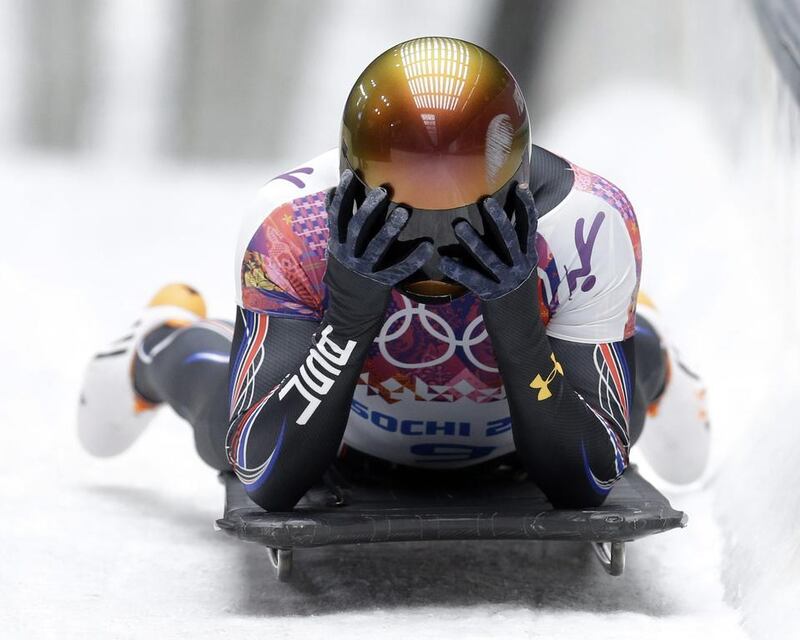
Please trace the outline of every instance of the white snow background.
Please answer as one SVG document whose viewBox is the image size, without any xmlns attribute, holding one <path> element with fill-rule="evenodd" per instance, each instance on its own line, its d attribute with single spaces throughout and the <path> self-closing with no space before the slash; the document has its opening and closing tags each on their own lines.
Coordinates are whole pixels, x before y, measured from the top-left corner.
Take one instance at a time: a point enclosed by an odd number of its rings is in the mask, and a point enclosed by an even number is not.
<svg viewBox="0 0 800 640">
<path fill-rule="evenodd" d="M 125 330 L 151 294 L 166 281 L 186 280 L 204 292 L 213 316 L 233 316 L 233 252 L 239 216 L 261 182 L 335 143 L 338 96 L 290 156 L 256 166 L 182 164 L 161 159 L 152 151 L 157 108 L 143 114 L 112 107 L 120 92 L 112 87 L 98 104 L 98 124 L 89 153 L 77 156 L 40 154 L 8 144 L 0 157 L 0 324 L 0 436 L 5 457 L 0 473 L 0 638 L 232 638 L 261 636 L 287 638 L 700 638 L 791 637 L 797 627 L 800 577 L 797 433 L 792 400 L 799 383 L 797 330 L 800 297 L 788 274 L 797 273 L 798 205 L 797 115 L 744 4 L 710 1 L 698 10 L 687 2 L 672 4 L 684 38 L 675 47 L 684 58 L 700 57 L 706 66 L 656 83 L 625 73 L 576 91 L 595 70 L 575 53 L 539 85 L 566 99 L 548 119 L 533 122 L 537 142 L 614 181 L 628 193 L 639 215 L 645 252 L 644 289 L 658 302 L 673 338 L 709 383 L 715 448 L 712 469 L 699 485 L 683 491 L 657 483 L 690 518 L 688 528 L 630 543 L 625 574 L 617 579 L 603 573 L 587 546 L 569 543 L 410 543 L 297 551 L 294 582 L 277 583 L 263 549 L 234 540 L 212 529 L 222 510 L 222 487 L 194 453 L 190 427 L 165 410 L 130 451 L 114 460 L 94 460 L 81 450 L 75 436 L 75 412 L 83 364 L 96 347 Z M 574 15 L 552 38 L 551 51 L 588 49 L 587 39 L 612 39 L 614 19 L 631 7 L 616 0 L 599 17 L 588 2 L 574 2 Z M 138 72 L 157 75 L 158 56 L 139 58 L 126 47 L 159 46 L 152 27 L 163 10 L 137 19 L 141 35 L 128 34 L 128 45 L 110 45 L 108 65 L 146 65 Z M 351 75 L 385 44 L 419 33 L 419 26 L 397 14 L 398 22 L 336 70 L 342 98 Z M 469 37 L 479 30 L 480 11 L 453 25 L 454 3 L 439 3 L 422 29 Z M 130 4 L 107 2 L 109 29 L 120 28 L 135 11 Z M 12 33 L 13 12 L 0 13 L 0 36 Z M 0 81 L 13 88 L 14 74 L 0 68 Z M 638 11 L 668 11 L 648 1 Z M 355 3 L 367 20 L 372 5 Z M 305 113 L 287 128 L 309 121 Z M 154 89 L 141 99 L 158 101 Z M 14 139 L 7 128 L 0 140 Z"/>
</svg>

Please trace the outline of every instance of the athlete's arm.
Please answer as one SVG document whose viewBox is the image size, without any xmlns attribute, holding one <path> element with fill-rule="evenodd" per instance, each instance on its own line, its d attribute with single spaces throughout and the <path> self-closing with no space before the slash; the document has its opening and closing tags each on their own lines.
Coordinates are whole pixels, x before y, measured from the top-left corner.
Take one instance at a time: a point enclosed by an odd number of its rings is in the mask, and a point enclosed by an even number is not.
<svg viewBox="0 0 800 640">
<path fill-rule="evenodd" d="M 628 464 L 630 403 L 633 396 L 634 365 L 633 340 L 603 344 L 580 344 L 547 337 L 537 307 L 537 289 L 534 277 L 506 296 L 483 303 L 484 322 L 492 342 L 509 403 L 515 445 L 531 475 L 556 507 L 583 507 L 600 505 Z"/>
<path fill-rule="evenodd" d="M 231 420 L 226 445 L 229 462 L 252 499 L 266 510 L 289 510 L 322 475 L 335 455 L 345 428 L 354 389 L 373 335 L 370 326 L 359 332 L 351 324 L 343 324 L 335 313 L 327 313 L 321 325 L 313 321 L 284 318 L 239 308 L 231 356 L 230 385 Z M 337 268 L 331 264 L 329 273 Z"/>
<path fill-rule="evenodd" d="M 371 190 L 353 215 L 354 204 L 359 196 L 359 184 L 351 172 L 346 172 L 329 205 L 329 237 L 327 267 L 324 281 L 327 287 L 328 304 L 320 324 L 303 320 L 289 320 L 241 309 L 238 315 L 231 360 L 231 422 L 227 442 L 228 458 L 251 498 L 266 510 L 289 510 L 320 477 L 335 456 L 345 429 L 356 384 L 370 345 L 378 331 L 390 298 L 392 286 L 418 269 L 433 252 L 430 243 L 421 243 L 404 259 L 382 270 L 376 267 L 408 220 L 408 213 L 398 207 L 380 227 L 389 204 L 385 189 Z M 373 238 L 370 230 L 380 226 Z"/>
<path fill-rule="evenodd" d="M 496 201 L 487 198 L 482 208 L 487 235 L 482 239 L 466 220 L 455 226 L 456 237 L 473 260 L 472 264 L 443 257 L 441 267 L 443 272 L 471 289 L 481 298 L 484 321 L 493 346 L 509 403 L 515 445 L 533 478 L 556 507 L 583 507 L 601 505 L 614 482 L 626 468 L 628 459 L 628 428 L 630 400 L 633 396 L 633 340 L 604 344 L 582 344 L 549 338 L 539 314 L 538 303 L 535 242 L 537 219 L 532 197 L 527 189 L 518 187 L 514 201 L 516 225 L 512 225 L 507 215 Z M 498 250 L 492 249 L 488 243 L 493 241 Z"/>
</svg>

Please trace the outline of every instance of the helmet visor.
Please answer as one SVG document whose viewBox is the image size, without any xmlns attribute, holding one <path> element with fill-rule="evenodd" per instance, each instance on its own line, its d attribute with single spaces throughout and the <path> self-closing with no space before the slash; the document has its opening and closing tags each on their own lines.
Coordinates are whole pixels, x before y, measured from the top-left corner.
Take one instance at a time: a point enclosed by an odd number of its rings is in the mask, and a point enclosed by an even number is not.
<svg viewBox="0 0 800 640">
<path fill-rule="evenodd" d="M 449 38 L 421 38 L 400 44 L 381 55 L 363 72 L 352 89 L 345 107 L 342 134 L 342 155 L 346 163 L 368 186 L 391 185 L 394 201 L 420 210 L 448 210 L 472 204 L 481 197 L 498 192 L 515 174 L 529 148 L 528 115 L 520 89 L 508 70 L 492 55 L 473 44 Z"/>
</svg>

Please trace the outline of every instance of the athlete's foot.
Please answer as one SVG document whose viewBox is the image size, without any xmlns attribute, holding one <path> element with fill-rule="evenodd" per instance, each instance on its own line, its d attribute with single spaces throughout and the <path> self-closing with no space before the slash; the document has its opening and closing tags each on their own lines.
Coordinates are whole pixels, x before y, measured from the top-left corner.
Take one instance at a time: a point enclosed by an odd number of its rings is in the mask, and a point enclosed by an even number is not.
<svg viewBox="0 0 800 640">
<path fill-rule="evenodd" d="M 690 368 L 675 347 L 666 340 L 656 311 L 649 302 L 639 300 L 639 312 L 653 327 L 661 340 L 666 357 L 666 372 L 664 389 L 656 400 L 650 405 L 642 433 L 635 446 L 642 451 L 646 460 L 655 472 L 665 480 L 673 484 L 684 485 L 699 480 L 707 466 L 710 452 L 710 424 L 706 400 L 706 387 L 699 375 Z"/>
<path fill-rule="evenodd" d="M 160 289 L 125 335 L 100 350 L 89 363 L 85 371 L 78 413 L 78 434 L 83 447 L 91 454 L 101 457 L 117 455 L 131 446 L 153 418 L 158 405 L 141 396 L 134 388 L 133 379 L 137 346 L 148 333 L 164 325 L 178 326 L 191 323 L 206 316 L 205 304 L 200 294 L 190 287 L 182 284 L 171 284 Z"/>
</svg>

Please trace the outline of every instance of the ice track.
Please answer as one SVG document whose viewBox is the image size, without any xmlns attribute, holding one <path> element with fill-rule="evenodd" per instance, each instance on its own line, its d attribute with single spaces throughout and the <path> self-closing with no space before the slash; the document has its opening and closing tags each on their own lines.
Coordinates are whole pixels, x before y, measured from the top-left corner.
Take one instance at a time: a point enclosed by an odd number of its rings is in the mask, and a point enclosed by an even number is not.
<svg viewBox="0 0 800 640">
<path fill-rule="evenodd" d="M 231 254 L 239 211 L 268 169 L 250 173 L 102 167 L 88 160 L 81 165 L 52 159 L 20 158 L 3 162 L 5 211 L 0 264 L 0 293 L 4 299 L 0 419 L 6 462 L 0 469 L 0 500 L 3 510 L 0 545 L 5 555 L 0 572 L 0 628 L 26 638 L 270 637 L 427 638 L 547 637 L 572 638 L 742 638 L 736 613 L 724 603 L 721 576 L 722 539 L 713 521 L 709 491 L 669 496 L 675 506 L 690 513 L 689 528 L 629 544 L 625 576 L 613 579 L 602 571 L 587 546 L 568 543 L 471 543 L 397 544 L 298 551 L 294 583 L 276 583 L 264 549 L 230 539 L 212 528 L 222 508 L 222 487 L 194 453 L 189 426 L 165 411 L 127 454 L 111 460 L 94 460 L 81 451 L 75 436 L 74 416 L 82 364 L 94 347 L 123 330 L 152 291 L 167 279 L 186 279 L 204 291 L 216 315 L 231 316 Z"/>
</svg>

